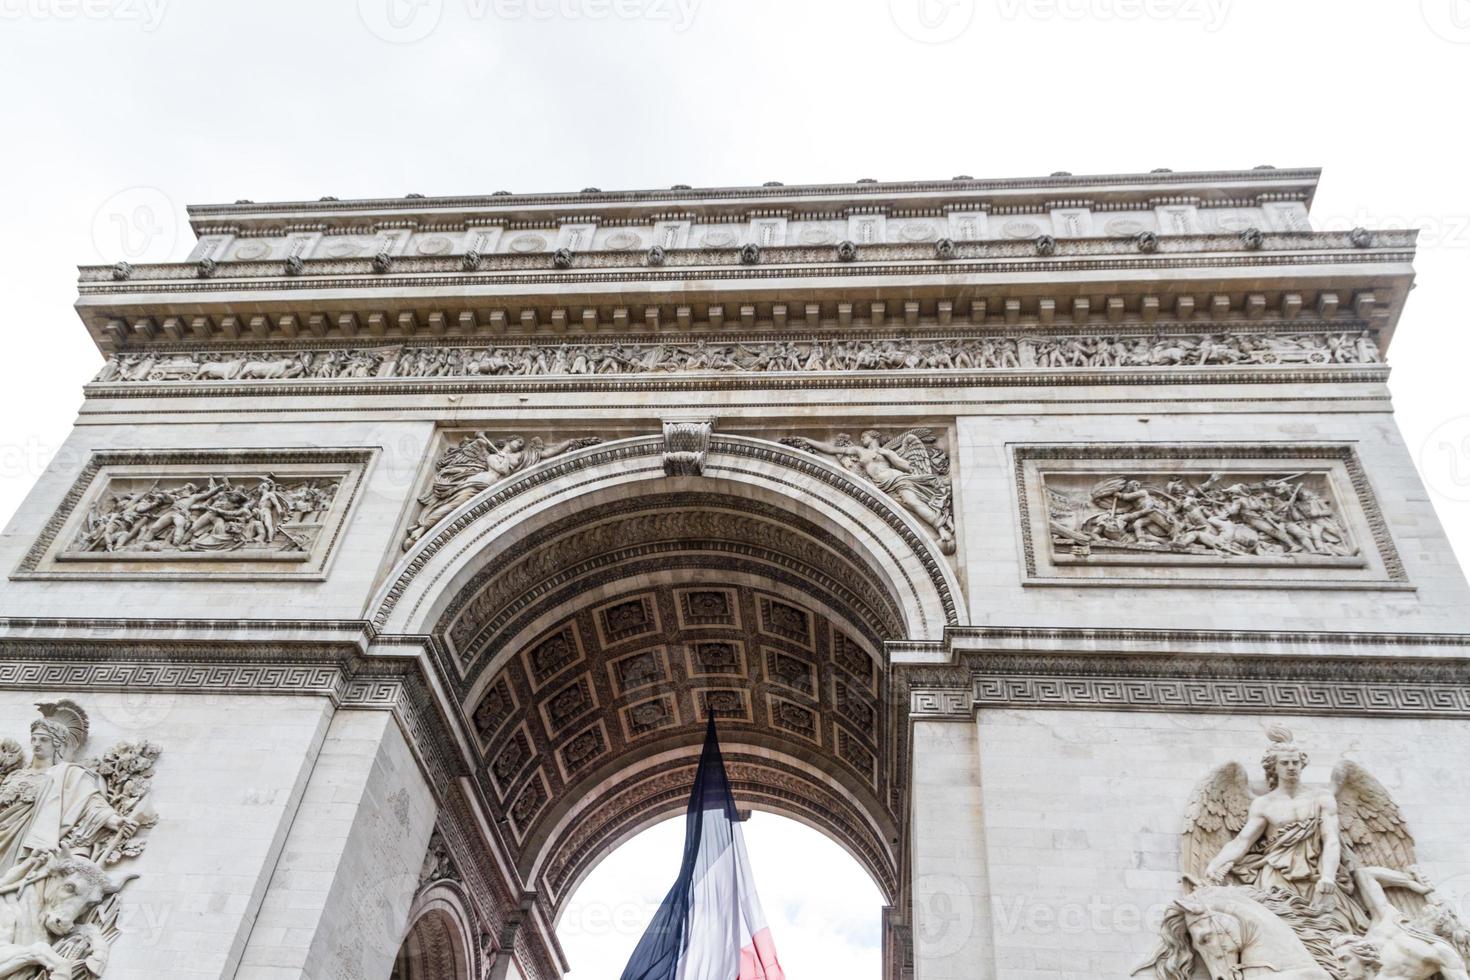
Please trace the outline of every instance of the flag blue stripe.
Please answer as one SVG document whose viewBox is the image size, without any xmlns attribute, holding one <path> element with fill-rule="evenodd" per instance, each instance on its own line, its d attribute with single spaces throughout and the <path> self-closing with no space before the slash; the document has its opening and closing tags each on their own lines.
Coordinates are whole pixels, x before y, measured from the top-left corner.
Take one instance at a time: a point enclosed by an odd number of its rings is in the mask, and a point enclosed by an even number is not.
<svg viewBox="0 0 1470 980">
<path fill-rule="evenodd" d="M 692 887 L 732 843 L 736 812 L 718 743 L 714 720 L 711 716 L 704 746 L 686 814 L 686 836 L 680 874 L 635 949 L 621 976 L 621 980 L 675 980 L 680 960 L 688 946 Z M 723 810 L 726 820 L 705 820 L 708 810 Z"/>
</svg>

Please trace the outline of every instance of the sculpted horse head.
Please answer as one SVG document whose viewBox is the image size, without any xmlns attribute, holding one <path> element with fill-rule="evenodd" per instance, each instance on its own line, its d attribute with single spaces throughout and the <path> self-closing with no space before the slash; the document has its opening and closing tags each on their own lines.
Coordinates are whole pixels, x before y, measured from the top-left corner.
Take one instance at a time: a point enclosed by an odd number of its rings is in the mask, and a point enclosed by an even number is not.
<svg viewBox="0 0 1470 980">
<path fill-rule="evenodd" d="M 1210 886 L 1171 903 L 1163 917 L 1159 947 L 1134 973 L 1152 970 L 1157 980 L 1194 980 L 1201 970 L 1211 980 L 1245 980 L 1265 976 L 1288 980 L 1331 980 L 1318 955 L 1331 956 L 1329 939 L 1312 931 L 1312 949 L 1287 920 L 1299 913 L 1283 896 L 1262 893 L 1253 888 Z"/>
<path fill-rule="evenodd" d="M 64 853 L 52 858 L 32 885 L 23 889 L 12 900 L 17 917 L 17 932 L 22 941 L 53 940 L 72 934 L 105 899 L 115 894 L 136 875 L 114 880 L 93 860 L 76 854 Z"/>
</svg>

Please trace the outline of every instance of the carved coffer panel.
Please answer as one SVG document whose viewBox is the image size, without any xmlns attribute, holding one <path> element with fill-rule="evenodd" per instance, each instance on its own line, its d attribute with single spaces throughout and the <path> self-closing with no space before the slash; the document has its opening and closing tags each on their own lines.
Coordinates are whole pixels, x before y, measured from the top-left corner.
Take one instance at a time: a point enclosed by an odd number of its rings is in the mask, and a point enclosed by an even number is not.
<svg viewBox="0 0 1470 980">
<path fill-rule="evenodd" d="M 1406 588 L 1405 575 L 1376 500 L 1352 447 L 1338 445 L 1022 445 L 1013 449 L 1026 579 L 1033 584 L 1166 585 L 1171 584 L 1283 587 Z"/>
<path fill-rule="evenodd" d="M 13 578 L 174 578 L 231 579 L 322 578 L 373 454 L 372 450 L 284 449 L 240 451 L 95 452 Z"/>
</svg>

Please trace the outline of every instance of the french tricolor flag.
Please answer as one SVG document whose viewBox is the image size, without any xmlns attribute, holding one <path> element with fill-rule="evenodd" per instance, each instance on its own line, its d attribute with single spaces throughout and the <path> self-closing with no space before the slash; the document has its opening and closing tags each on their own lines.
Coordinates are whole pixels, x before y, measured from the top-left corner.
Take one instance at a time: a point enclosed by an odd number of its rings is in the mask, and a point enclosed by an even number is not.
<svg viewBox="0 0 1470 980">
<path fill-rule="evenodd" d="M 620 980 L 785 980 L 755 888 L 738 818 L 711 718 L 686 817 L 686 838 L 680 874 L 632 955 Z"/>
</svg>

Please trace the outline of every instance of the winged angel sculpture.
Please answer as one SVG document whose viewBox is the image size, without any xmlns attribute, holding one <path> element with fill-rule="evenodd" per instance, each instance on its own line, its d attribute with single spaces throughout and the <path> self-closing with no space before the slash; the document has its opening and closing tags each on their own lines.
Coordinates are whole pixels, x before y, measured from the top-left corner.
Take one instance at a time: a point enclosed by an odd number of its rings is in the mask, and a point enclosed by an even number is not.
<svg viewBox="0 0 1470 980">
<path fill-rule="evenodd" d="M 147 842 L 136 835 L 158 820 L 147 803 L 160 748 L 148 742 L 121 742 L 97 760 L 82 764 L 71 761 L 87 741 L 89 724 L 86 712 L 71 700 L 38 703 L 41 717 L 31 724 L 31 759 L 15 739 L 0 740 L 0 977 L 21 980 L 66 980 L 103 974 L 118 927 L 120 889 L 137 875 L 114 878 L 104 869 L 141 853 Z"/>
<path fill-rule="evenodd" d="M 933 530 L 944 554 L 952 554 L 956 551 L 949 454 L 937 446 L 938 436 L 930 427 L 910 429 L 885 442 L 878 430 L 865 430 L 856 443 L 848 433 L 839 434 L 830 443 L 799 437 L 781 440 L 786 445 L 835 459 L 843 468 L 866 479 L 922 520 Z"/>
<path fill-rule="evenodd" d="M 1274 727 L 1267 733 L 1271 743 L 1263 758 L 1265 789 L 1252 788 L 1244 767 L 1235 761 L 1216 768 L 1196 786 L 1186 811 L 1180 860 L 1187 895 L 1171 903 L 1164 915 L 1159 947 L 1135 973 L 1151 972 L 1159 980 L 1253 980 L 1266 977 L 1287 980 L 1468 980 L 1465 960 L 1470 957 L 1470 934 L 1420 875 L 1415 864 L 1414 842 L 1399 808 L 1382 784 L 1358 764 L 1345 759 L 1334 769 L 1330 786 L 1308 786 L 1301 779 L 1309 759 L 1286 728 Z"/>
<path fill-rule="evenodd" d="M 464 436 L 457 444 L 449 446 L 436 461 L 433 482 L 427 492 L 417 499 L 422 509 L 415 523 L 409 530 L 402 547 L 405 551 L 443 519 L 491 485 L 555 456 L 600 443 L 601 439 L 594 437 L 580 438 L 549 444 L 538 436 L 527 439 L 519 435 L 497 442 L 482 431 Z"/>
</svg>

